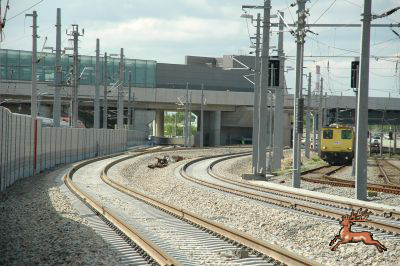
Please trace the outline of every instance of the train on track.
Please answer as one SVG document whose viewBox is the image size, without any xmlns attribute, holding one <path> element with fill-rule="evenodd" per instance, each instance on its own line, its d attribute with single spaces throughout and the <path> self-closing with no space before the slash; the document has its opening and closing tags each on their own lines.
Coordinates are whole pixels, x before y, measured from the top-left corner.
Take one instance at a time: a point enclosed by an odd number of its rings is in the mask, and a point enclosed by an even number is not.
<svg viewBox="0 0 400 266">
<path fill-rule="evenodd" d="M 351 162 L 354 156 L 354 128 L 346 125 L 334 124 L 330 125 L 330 126 L 322 128 L 321 149 L 321 158 L 327 162 L 332 165 L 337 165 L 346 164 Z"/>
</svg>

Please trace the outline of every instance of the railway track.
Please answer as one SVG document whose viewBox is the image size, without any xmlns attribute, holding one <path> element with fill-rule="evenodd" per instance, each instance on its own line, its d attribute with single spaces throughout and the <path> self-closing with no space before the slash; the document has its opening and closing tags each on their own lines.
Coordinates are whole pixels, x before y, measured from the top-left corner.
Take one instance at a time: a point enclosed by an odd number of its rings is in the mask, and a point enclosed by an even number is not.
<svg viewBox="0 0 400 266">
<path fill-rule="evenodd" d="M 318 178 L 302 176 L 302 180 L 309 182 L 320 184 L 325 184 L 333 186 L 342 187 L 350 187 L 355 188 L 355 181 L 337 178 L 331 177 L 330 175 L 334 174 L 342 169 L 347 166 L 324 166 L 314 169 L 309 170 L 302 172 L 302 175 L 317 174 Z M 396 185 L 388 181 L 384 184 L 374 183 L 368 183 L 368 190 L 371 191 L 381 192 L 395 194 L 400 195 L 400 186 Z M 378 164 L 380 170 L 386 181 L 389 180 L 386 170 L 384 170 L 382 166 Z"/>
<path fill-rule="evenodd" d="M 398 195 L 399 193 L 400 195 L 400 168 L 392 163 L 386 159 L 376 159 L 376 162 L 379 169 L 384 179 L 385 183 L 392 185 L 392 187 L 397 187 L 399 191 Z"/>
<path fill-rule="evenodd" d="M 190 166 L 208 158 L 203 158 L 192 161 L 184 165 L 181 171 L 182 176 L 186 179 L 199 184 L 205 186 L 225 192 L 264 202 L 304 213 L 337 221 L 341 220 L 341 216 L 353 209 L 362 208 L 368 208 L 373 214 L 372 221 L 365 224 L 359 224 L 360 227 L 367 227 L 374 230 L 388 232 L 389 235 L 396 235 L 400 240 L 400 212 L 390 209 L 386 209 L 379 207 L 375 207 L 365 203 L 355 204 L 344 201 L 318 197 L 304 193 L 290 191 L 287 189 L 274 187 L 268 187 L 251 184 L 247 182 L 235 180 L 215 174 L 212 170 L 215 164 L 223 160 L 238 157 L 243 155 L 238 154 L 236 155 L 223 157 L 212 162 L 207 169 L 209 175 L 213 177 L 216 181 L 211 182 L 202 178 L 197 178 L 188 174 L 187 170 Z M 218 156 L 214 156 L 216 159 Z"/>
<path fill-rule="evenodd" d="M 228 263 L 244 265 L 273 265 L 277 264 L 298 265 L 316 265 L 316 263 L 279 247 L 253 238 L 241 232 L 234 230 L 161 201 L 134 190 L 130 189 L 108 177 L 108 172 L 111 167 L 123 161 L 142 155 L 152 153 L 162 152 L 166 150 L 154 151 L 144 151 L 114 159 L 110 156 L 89 160 L 75 166 L 65 177 L 65 183 L 79 198 L 92 208 L 97 215 L 101 216 L 130 243 L 143 254 L 144 259 L 151 264 L 168 265 L 193 264 L 199 264 L 201 261 L 188 261 L 184 256 L 185 251 L 179 250 L 170 244 L 179 241 L 184 250 L 191 247 L 190 252 L 198 253 L 216 252 L 234 251 L 235 257 Z M 104 182 L 101 191 L 107 186 L 130 198 L 129 204 L 140 202 L 151 217 L 141 217 L 145 219 L 157 218 L 162 223 L 157 223 L 155 231 L 175 236 L 175 241 L 164 236 L 164 240 L 158 233 L 150 233 L 146 229 L 146 225 L 140 224 L 139 219 L 135 219 L 135 226 L 131 225 L 121 217 L 127 217 L 127 215 L 122 215 L 120 210 L 117 215 L 111 208 L 105 207 L 106 203 L 100 201 L 87 193 L 84 188 L 74 183 L 73 179 L 79 178 L 79 171 L 88 166 L 97 168 L 96 163 L 106 163 L 99 178 Z"/>
</svg>

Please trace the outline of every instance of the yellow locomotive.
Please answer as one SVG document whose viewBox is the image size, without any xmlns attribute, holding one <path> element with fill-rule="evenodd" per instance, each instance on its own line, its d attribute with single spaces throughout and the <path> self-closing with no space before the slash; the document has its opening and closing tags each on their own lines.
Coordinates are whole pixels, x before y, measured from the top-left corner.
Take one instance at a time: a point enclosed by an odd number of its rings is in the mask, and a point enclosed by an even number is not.
<svg viewBox="0 0 400 266">
<path fill-rule="evenodd" d="M 354 156 L 354 132 L 353 128 L 345 125 L 333 124 L 328 127 L 322 128 L 321 151 L 321 158 L 327 162 L 332 165 L 339 164 L 345 164 L 351 162 Z"/>
</svg>

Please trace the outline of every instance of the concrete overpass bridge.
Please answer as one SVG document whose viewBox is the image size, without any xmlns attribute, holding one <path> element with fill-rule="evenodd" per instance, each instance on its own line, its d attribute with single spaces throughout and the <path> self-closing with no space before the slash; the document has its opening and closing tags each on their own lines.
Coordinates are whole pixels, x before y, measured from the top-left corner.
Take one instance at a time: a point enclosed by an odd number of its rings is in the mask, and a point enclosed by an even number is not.
<svg viewBox="0 0 400 266">
<path fill-rule="evenodd" d="M 234 143 L 242 137 L 251 138 L 253 102 L 253 89 L 251 84 L 242 77 L 249 71 L 230 69 L 237 67 L 230 56 L 215 58 L 186 56 L 185 64 L 162 64 L 151 61 L 132 59 L 126 59 L 125 63 L 128 70 L 133 72 L 134 80 L 132 86 L 135 96 L 135 128 L 139 130 L 148 131 L 150 122 L 154 123 L 153 129 L 159 129 L 154 132 L 158 136 L 163 135 L 164 111 L 181 111 L 182 106 L 178 105 L 178 96 L 183 100 L 186 93 L 185 86 L 189 82 L 189 89 L 192 96 L 191 111 L 199 116 L 201 97 L 201 84 L 204 83 L 204 94 L 206 98 L 204 126 L 205 144 L 214 145 Z M 1 60 L 1 65 L 5 71 L 1 72 L 0 93 L 0 103 L 14 112 L 29 114 L 31 89 L 29 75 L 25 75 L 29 68 L 29 51 L 0 50 Z M 41 116 L 52 117 L 54 87 L 52 77 L 54 78 L 54 60 L 46 60 L 55 55 L 51 54 L 42 57 L 41 68 L 38 73 L 38 87 L 39 111 Z M 353 120 L 355 101 L 354 96 L 329 96 L 323 99 L 323 107 L 327 110 L 325 122 L 333 122 L 337 121 L 351 124 Z M 400 99 L 377 98 L 371 97 L 369 101 L 371 124 L 387 123 L 400 124 Z M 79 89 L 79 118 L 90 128 L 93 123 L 94 87 L 95 73 L 89 71 L 81 82 Z M 116 79 L 118 61 L 112 58 L 109 69 L 108 96 L 109 117 L 108 126 L 113 127 L 116 122 L 116 114 L 117 92 L 111 85 Z M 293 106 L 293 95 L 284 92 L 284 145 L 289 145 L 291 137 L 291 118 Z M 71 87 L 65 86 L 61 88 L 62 104 L 62 114 L 68 117 L 71 100 Z M 81 66 L 93 68 L 95 58 L 90 56 L 80 56 Z M 320 101 L 318 96 L 311 96 L 311 107 L 314 111 L 318 109 Z M 128 105 L 127 85 L 125 80 L 125 86 L 124 107 Z M 246 61 L 248 65 L 252 63 L 253 57 L 242 56 L 241 61 Z M 100 85 L 100 106 L 102 106 L 104 85 Z M 68 61 L 63 68 L 68 69 Z M 67 56 L 65 60 L 70 60 Z"/>
</svg>

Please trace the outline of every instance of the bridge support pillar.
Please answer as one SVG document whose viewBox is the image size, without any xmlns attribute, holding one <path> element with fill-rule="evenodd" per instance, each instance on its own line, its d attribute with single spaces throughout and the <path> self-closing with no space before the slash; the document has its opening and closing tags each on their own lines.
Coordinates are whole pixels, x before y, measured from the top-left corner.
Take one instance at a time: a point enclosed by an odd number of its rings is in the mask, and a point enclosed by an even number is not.
<svg viewBox="0 0 400 266">
<path fill-rule="evenodd" d="M 156 110 L 155 121 L 155 136 L 161 137 L 164 136 L 164 110 Z"/>
<path fill-rule="evenodd" d="M 210 120 L 212 127 L 212 137 L 210 141 L 210 144 L 214 146 L 218 146 L 220 145 L 221 127 L 221 111 L 213 111 L 211 115 L 211 122 Z"/>
</svg>

